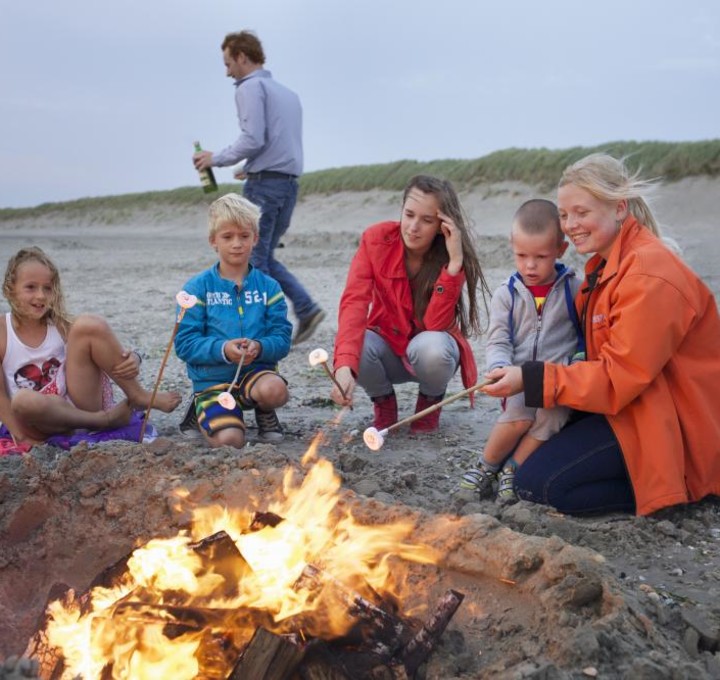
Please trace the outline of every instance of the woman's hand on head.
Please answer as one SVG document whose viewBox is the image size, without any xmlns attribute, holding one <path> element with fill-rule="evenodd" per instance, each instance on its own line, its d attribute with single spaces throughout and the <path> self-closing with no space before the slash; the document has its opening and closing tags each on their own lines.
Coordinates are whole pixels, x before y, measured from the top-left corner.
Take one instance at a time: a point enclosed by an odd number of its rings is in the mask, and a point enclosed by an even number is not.
<svg viewBox="0 0 720 680">
<path fill-rule="evenodd" d="M 518 366 L 507 366 L 505 367 L 497 368 L 485 374 L 486 379 L 494 381 L 494 382 L 480 389 L 485 394 L 496 397 L 507 397 L 522 392 L 524 388 L 522 373 L 522 369 Z"/>
<path fill-rule="evenodd" d="M 353 394 L 356 381 L 350 368 L 346 366 L 341 366 L 335 370 L 334 374 L 335 378 L 345 393 L 344 398 L 338 386 L 334 384 L 331 393 L 331 398 L 336 404 L 347 407 L 352 407 L 353 403 Z"/>
<path fill-rule="evenodd" d="M 445 238 L 445 244 L 449 256 L 448 271 L 451 275 L 456 275 L 462 269 L 463 259 L 462 234 L 452 218 L 439 210 L 437 214 L 440 221 L 440 228 L 442 233 Z"/>
</svg>

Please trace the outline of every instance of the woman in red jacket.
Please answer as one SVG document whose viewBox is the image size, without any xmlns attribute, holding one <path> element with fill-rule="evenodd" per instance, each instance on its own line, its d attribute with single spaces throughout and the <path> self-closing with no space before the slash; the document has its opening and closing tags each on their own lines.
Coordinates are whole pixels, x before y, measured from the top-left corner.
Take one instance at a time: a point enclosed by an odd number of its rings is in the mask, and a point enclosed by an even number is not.
<svg viewBox="0 0 720 680">
<path fill-rule="evenodd" d="M 665 507 L 720 494 L 720 319 L 714 295 L 699 278 L 658 236 L 657 225 L 642 195 L 648 184 L 629 174 L 622 162 L 603 154 L 593 154 L 566 168 L 557 191 L 562 228 L 580 253 L 593 254 L 586 265 L 586 280 L 575 302 L 586 334 L 587 360 L 567 366 L 537 362 L 492 371 L 487 376 L 498 380 L 483 391 L 499 398 L 524 391 L 526 404 L 541 407 L 564 405 L 585 413 L 536 450 L 516 474 L 515 484 L 519 497 L 575 514 L 619 510 L 648 514 Z"/>
<path fill-rule="evenodd" d="M 336 403 L 351 406 L 356 382 L 363 387 L 374 403 L 375 426 L 382 430 L 398 420 L 398 407 L 393 385 L 410 381 L 419 383 L 416 413 L 442 400 L 448 383 L 460 365 L 465 387 L 475 384 L 477 369 L 467 338 L 472 333 L 480 333 L 480 316 L 476 298 L 479 288 L 485 298 L 487 288 L 457 194 L 449 182 L 423 175 L 412 178 L 404 192 L 401 220 L 377 223 L 366 230 L 351 264 L 341 301 L 334 356 L 335 376 L 345 393 L 334 387 L 331 396 Z M 413 422 L 413 432 L 428 432 L 438 429 L 440 409 Z M 462 296 L 467 283 L 467 300 Z"/>
</svg>

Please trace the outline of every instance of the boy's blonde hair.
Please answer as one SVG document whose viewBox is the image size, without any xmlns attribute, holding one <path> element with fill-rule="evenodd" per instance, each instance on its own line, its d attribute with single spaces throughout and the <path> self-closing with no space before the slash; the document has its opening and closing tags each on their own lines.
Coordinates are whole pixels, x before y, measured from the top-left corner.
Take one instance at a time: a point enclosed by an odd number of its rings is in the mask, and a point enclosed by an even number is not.
<svg viewBox="0 0 720 680">
<path fill-rule="evenodd" d="M 9 259 L 3 282 L 2 291 L 9 304 L 13 316 L 18 317 L 17 304 L 14 290 L 17 279 L 17 273 L 20 266 L 27 262 L 36 262 L 46 267 L 51 273 L 52 296 L 48 303 L 47 319 L 57 327 L 63 338 L 66 338 L 73 319 L 66 310 L 64 296 L 61 285 L 59 271 L 51 260 L 40 247 L 32 246 L 18 251 Z"/>
<path fill-rule="evenodd" d="M 624 162 L 604 153 L 594 153 L 583 158 L 565 169 L 559 183 L 559 187 L 572 184 L 586 190 L 597 199 L 604 201 L 612 201 L 627 200 L 628 210 L 640 223 L 645 225 L 654 234 L 660 238 L 660 230 L 646 199 L 648 195 L 655 186 L 657 181 L 639 179 L 639 171 L 631 175 Z"/>
<path fill-rule="evenodd" d="M 214 236 L 219 229 L 221 224 L 228 222 L 237 225 L 251 226 L 255 234 L 258 234 L 258 228 L 261 212 L 258 206 L 236 193 L 228 193 L 215 200 L 209 207 L 209 236 Z"/>
</svg>

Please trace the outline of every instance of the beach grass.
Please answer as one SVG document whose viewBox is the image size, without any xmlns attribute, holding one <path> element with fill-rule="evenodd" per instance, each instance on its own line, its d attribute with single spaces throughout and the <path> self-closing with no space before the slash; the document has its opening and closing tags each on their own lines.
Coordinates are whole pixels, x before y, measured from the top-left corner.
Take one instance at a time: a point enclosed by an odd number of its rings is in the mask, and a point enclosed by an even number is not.
<svg viewBox="0 0 720 680">
<path fill-rule="evenodd" d="M 547 191 L 554 187 L 565 166 L 590 153 L 606 152 L 618 157 L 625 157 L 630 169 L 640 169 L 644 177 L 673 181 L 692 176 L 720 176 L 720 139 L 694 142 L 612 142 L 592 147 L 579 147 L 557 150 L 543 148 L 533 149 L 512 148 L 498 151 L 477 159 L 445 159 L 429 161 L 402 160 L 390 163 L 334 168 L 307 173 L 300 180 L 301 195 L 331 194 L 343 191 L 359 192 L 374 189 L 401 191 L 413 175 L 430 174 L 451 180 L 460 190 L 471 189 L 477 185 L 507 181 L 520 181 Z M 45 203 L 32 208 L 0 208 L 0 221 L 58 215 L 72 219 L 94 213 L 109 223 L 119 220 L 139 210 L 155 210 L 208 205 L 218 194 L 204 194 L 198 185 L 170 190 L 87 198 L 64 202 Z M 218 192 L 240 191 L 237 183 L 220 183 Z"/>
</svg>

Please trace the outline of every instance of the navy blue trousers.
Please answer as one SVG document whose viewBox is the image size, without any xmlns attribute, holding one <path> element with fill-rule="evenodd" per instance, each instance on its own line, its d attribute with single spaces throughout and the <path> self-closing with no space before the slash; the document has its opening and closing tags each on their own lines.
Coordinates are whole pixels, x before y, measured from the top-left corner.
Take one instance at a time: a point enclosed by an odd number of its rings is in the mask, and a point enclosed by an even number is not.
<svg viewBox="0 0 720 680">
<path fill-rule="evenodd" d="M 579 419 L 571 419 L 561 431 L 539 447 L 517 471 L 515 479 L 516 492 L 522 499 L 551 506 L 566 514 L 594 514 L 608 512 L 635 512 L 635 503 L 633 490 L 618 441 L 604 416 L 593 414 L 578 414 Z"/>
</svg>

